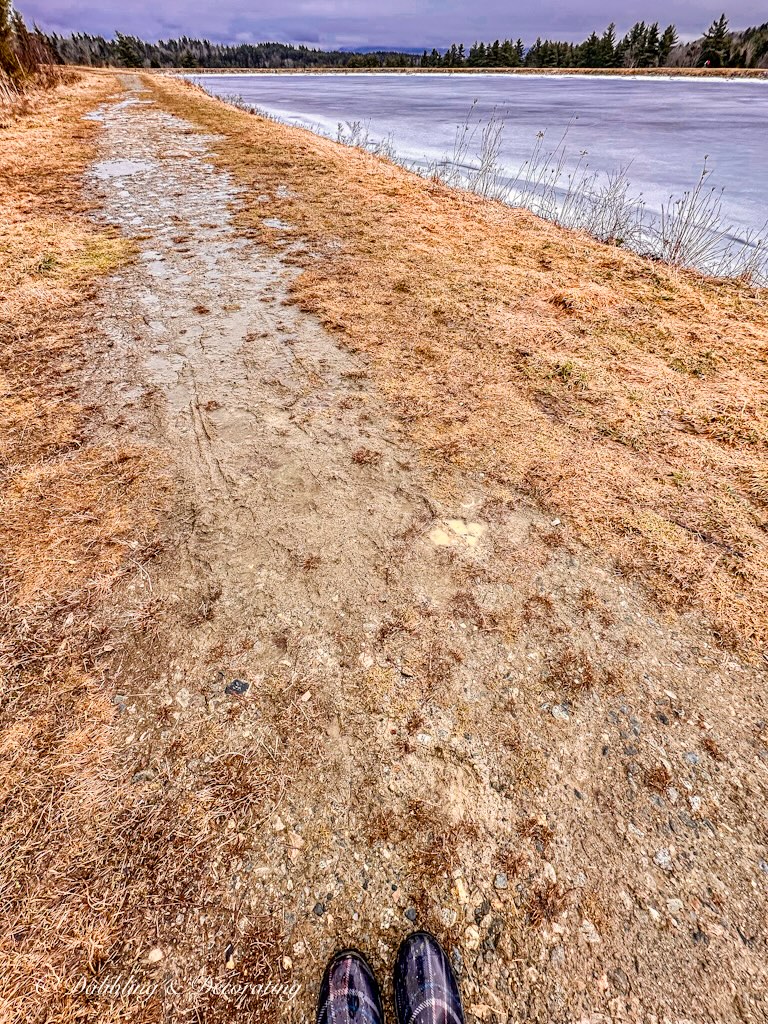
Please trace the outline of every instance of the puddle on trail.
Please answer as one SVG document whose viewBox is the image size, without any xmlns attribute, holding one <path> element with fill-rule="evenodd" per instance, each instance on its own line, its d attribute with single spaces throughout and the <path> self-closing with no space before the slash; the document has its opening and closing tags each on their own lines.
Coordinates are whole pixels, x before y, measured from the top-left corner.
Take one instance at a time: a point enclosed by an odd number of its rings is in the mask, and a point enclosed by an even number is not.
<svg viewBox="0 0 768 1024">
<path fill-rule="evenodd" d="M 153 166 L 152 162 L 124 159 L 98 161 L 92 168 L 92 175 L 101 180 L 129 176 L 151 170 Z"/>
<path fill-rule="evenodd" d="M 265 218 L 263 221 L 264 226 L 272 229 L 283 230 L 292 230 L 292 225 L 278 218 Z"/>
</svg>

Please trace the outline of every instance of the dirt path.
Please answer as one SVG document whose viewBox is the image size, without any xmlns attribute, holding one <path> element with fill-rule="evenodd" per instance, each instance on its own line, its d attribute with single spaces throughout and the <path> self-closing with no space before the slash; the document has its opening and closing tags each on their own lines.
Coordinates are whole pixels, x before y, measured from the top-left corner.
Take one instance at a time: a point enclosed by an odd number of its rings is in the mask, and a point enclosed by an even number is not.
<svg viewBox="0 0 768 1024">
<path fill-rule="evenodd" d="M 125 597 L 131 639 L 111 670 L 121 745 L 148 802 L 165 801 L 178 855 L 172 874 L 144 875 L 147 838 L 136 836 L 126 866 L 148 890 L 145 943 L 111 965 L 175 980 L 178 992 L 161 1003 L 167 1019 L 211 1019 L 228 1005 L 201 980 L 264 977 L 303 988 L 280 1006 L 291 1018 L 310 1013 L 323 962 L 336 945 L 359 943 L 385 977 L 399 939 L 417 923 L 434 929 L 450 948 L 473 1017 L 482 1020 L 654 1019 L 757 1020 L 766 1012 L 765 901 L 768 861 L 760 813 L 768 764 L 757 708 L 764 677 L 719 651 L 696 621 L 666 621 L 595 555 L 578 548 L 563 525 L 513 497 L 504 506 L 487 501 L 483 481 L 427 472 L 369 381 L 365 366 L 288 300 L 289 265 L 236 232 L 237 187 L 211 163 L 206 137 L 151 104 L 133 79 L 127 98 L 94 114 L 103 121 L 102 153 L 89 181 L 107 220 L 140 242 L 140 258 L 101 292 L 89 389 L 106 411 L 101 434 L 152 441 L 164 451 L 177 495 L 163 553 Z M 277 222 L 286 253 L 302 242 Z M 185 1017 L 196 1006 L 210 1016 Z"/>
</svg>

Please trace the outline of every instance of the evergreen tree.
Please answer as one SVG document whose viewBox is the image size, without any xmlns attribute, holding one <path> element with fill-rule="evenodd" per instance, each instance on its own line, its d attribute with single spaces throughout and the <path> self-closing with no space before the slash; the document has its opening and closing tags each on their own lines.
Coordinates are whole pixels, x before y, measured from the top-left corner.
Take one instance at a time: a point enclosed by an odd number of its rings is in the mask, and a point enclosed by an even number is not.
<svg viewBox="0 0 768 1024">
<path fill-rule="evenodd" d="M 616 42 L 615 23 L 612 22 L 605 30 L 600 40 L 599 49 L 599 66 L 604 67 L 611 67 L 615 66 L 616 52 Z"/>
<path fill-rule="evenodd" d="M 646 27 L 644 22 L 637 22 L 623 38 L 618 48 L 623 66 L 631 68 L 639 66 L 644 57 L 646 49 Z"/>
<path fill-rule="evenodd" d="M 674 25 L 670 25 L 665 28 L 659 43 L 659 55 L 658 62 L 659 66 L 665 66 L 669 57 L 670 52 L 677 42 L 678 36 Z"/>
<path fill-rule="evenodd" d="M 540 37 L 537 37 L 536 41 L 526 54 L 525 61 L 526 66 L 533 67 L 541 67 L 541 54 L 543 45 Z"/>
<path fill-rule="evenodd" d="M 133 37 L 128 36 L 116 31 L 116 54 L 118 62 L 123 66 L 131 68 L 139 68 L 143 66 L 144 60 L 141 45 L 141 41 Z"/>
<path fill-rule="evenodd" d="M 699 63 L 704 66 L 707 62 L 714 67 L 719 67 L 727 64 L 730 56 L 730 37 L 728 31 L 728 21 L 724 12 L 719 19 L 714 21 L 703 37 L 704 41 Z"/>
<path fill-rule="evenodd" d="M 586 41 L 579 47 L 579 54 L 578 61 L 580 67 L 600 67 L 600 57 L 601 53 L 600 46 L 600 41 L 595 31 L 593 31 Z"/>
<path fill-rule="evenodd" d="M 660 40 L 658 23 L 654 23 L 647 29 L 644 42 L 644 51 L 639 62 L 639 66 L 644 67 L 658 66 L 659 54 L 659 46 Z"/>
</svg>

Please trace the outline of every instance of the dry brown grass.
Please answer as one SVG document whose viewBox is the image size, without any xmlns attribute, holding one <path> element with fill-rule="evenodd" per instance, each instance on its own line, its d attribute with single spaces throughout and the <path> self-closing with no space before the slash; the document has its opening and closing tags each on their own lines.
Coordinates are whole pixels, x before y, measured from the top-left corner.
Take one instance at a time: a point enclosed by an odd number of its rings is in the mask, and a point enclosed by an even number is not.
<svg viewBox="0 0 768 1024">
<path fill-rule="evenodd" d="M 80 323 L 85 301 L 101 278 L 131 255 L 128 243 L 88 221 L 77 178 L 94 153 L 95 124 L 81 118 L 114 89 L 110 79 L 91 77 L 34 97 L 3 132 L 0 169 L 0 587 L 0 747 L 3 763 L 0 785 L 0 961 L 0 1018 L 4 1021 L 67 1021 L 82 1013 L 82 1000 L 65 994 L 80 972 L 96 969 L 120 935 L 127 882 L 117 845 L 134 816 L 131 797 L 118 798 L 121 772 L 114 766 L 109 727 L 115 714 L 99 666 L 100 657 L 118 642 L 109 596 L 116 582 L 152 547 L 156 514 L 149 496 L 156 473 L 151 452 L 96 444 L 89 438 L 88 417 L 78 398 L 78 372 L 86 353 Z"/>
<path fill-rule="evenodd" d="M 533 889 L 525 905 L 528 922 L 532 927 L 539 927 L 544 924 L 554 922 L 567 906 L 567 895 L 559 883 L 547 882 Z"/>
<path fill-rule="evenodd" d="M 434 68 L 427 67 L 415 69 L 420 74 L 454 74 L 532 76 L 549 75 L 581 75 L 647 77 L 716 77 L 762 79 L 766 77 L 766 69 L 728 68 L 658 67 L 650 68 L 476 68 L 469 67 L 453 68 Z M 298 69 L 279 68 L 259 72 L 278 75 L 309 74 L 404 74 L 414 74 L 414 69 L 396 68 L 307 67 Z M 253 74 L 253 68 L 230 68 L 227 73 Z M 211 68 L 197 68 L 195 74 L 216 74 L 219 69 Z M 184 74 L 184 70 L 164 69 L 156 74 Z"/>
<path fill-rule="evenodd" d="M 519 835 L 532 841 L 540 848 L 541 852 L 546 852 L 554 838 L 554 831 L 544 822 L 535 818 L 530 818 L 524 820 L 518 824 L 517 830 Z"/>
<path fill-rule="evenodd" d="M 651 767 L 644 773 L 643 780 L 646 786 L 650 789 L 660 794 L 666 792 L 673 780 L 671 773 L 667 767 L 663 764 L 659 763 Z"/>
<path fill-rule="evenodd" d="M 428 457 L 485 475 L 504 495 L 511 486 L 526 491 L 649 588 L 664 605 L 704 610 L 724 640 L 752 650 L 768 644 L 768 548 L 765 541 L 765 457 L 768 446 L 768 304 L 765 290 L 676 270 L 556 227 L 531 215 L 429 182 L 368 154 L 235 110 L 168 77 L 147 79 L 159 102 L 207 130 L 221 133 L 217 158 L 257 195 L 269 194 L 271 201 L 251 204 L 243 225 L 265 244 L 286 244 L 262 226 L 263 217 L 283 217 L 307 242 L 293 257 L 305 269 L 294 285 L 295 300 L 371 359 L 374 377 Z M 566 364 L 579 367 L 580 387 L 572 388 L 557 370 Z"/>
</svg>

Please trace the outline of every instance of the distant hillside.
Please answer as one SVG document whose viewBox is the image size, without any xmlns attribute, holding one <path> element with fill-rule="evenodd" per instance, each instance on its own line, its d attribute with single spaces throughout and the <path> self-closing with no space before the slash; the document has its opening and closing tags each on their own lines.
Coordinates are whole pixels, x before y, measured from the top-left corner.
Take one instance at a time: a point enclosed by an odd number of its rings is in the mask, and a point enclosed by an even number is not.
<svg viewBox="0 0 768 1024">
<path fill-rule="evenodd" d="M 718 32 L 722 19 L 712 26 L 708 32 L 698 39 L 686 44 L 680 44 L 671 49 L 668 64 L 675 67 L 689 67 L 704 66 L 708 59 L 712 67 L 731 67 L 768 68 L 768 22 L 758 26 L 731 32 L 727 30 L 727 19 L 724 23 L 722 32 Z"/>
<path fill-rule="evenodd" d="M 420 62 L 413 54 L 379 50 L 363 53 L 327 51 L 277 42 L 265 42 L 254 44 L 222 44 L 187 37 L 150 42 L 118 32 L 112 40 L 79 32 L 67 37 L 54 35 L 43 37 L 59 63 L 92 66 L 110 66 L 160 68 L 249 68 L 258 69 L 308 67 L 411 67 Z"/>
</svg>

